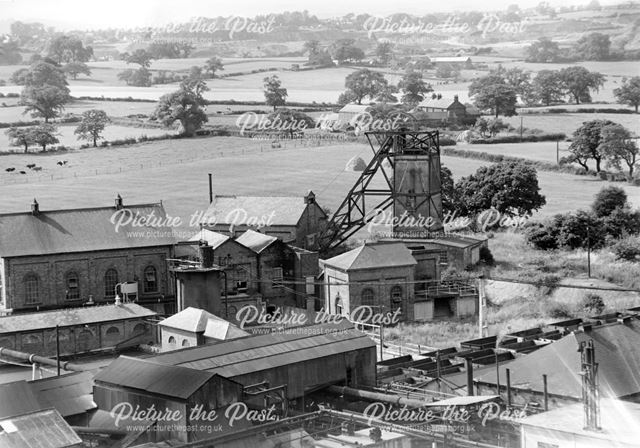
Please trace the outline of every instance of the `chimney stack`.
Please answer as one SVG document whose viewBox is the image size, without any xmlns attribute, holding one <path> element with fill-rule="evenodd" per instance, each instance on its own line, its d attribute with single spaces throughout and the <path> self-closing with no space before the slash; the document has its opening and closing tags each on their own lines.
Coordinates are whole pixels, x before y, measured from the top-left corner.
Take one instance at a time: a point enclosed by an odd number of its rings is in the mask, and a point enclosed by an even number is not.
<svg viewBox="0 0 640 448">
<path fill-rule="evenodd" d="M 119 210 L 123 208 L 123 200 L 122 198 L 118 193 L 117 196 L 115 200 L 115 207 L 118 211 Z"/>
<path fill-rule="evenodd" d="M 459 102 L 459 98 L 458 95 L 454 95 L 454 102 Z"/>
<path fill-rule="evenodd" d="M 304 196 L 304 200 L 305 204 L 311 204 L 315 202 L 315 193 L 312 192 L 314 191 L 309 190 L 309 191 L 305 197 Z"/>
<path fill-rule="evenodd" d="M 31 205 L 31 211 L 32 215 L 36 216 L 39 215 L 40 211 L 39 209 L 39 205 L 36 199 L 34 198 L 33 202 Z"/>
<path fill-rule="evenodd" d="M 214 261 L 214 257 L 213 248 L 205 241 L 201 241 L 198 250 L 199 260 L 201 268 L 209 268 L 213 267 Z"/>
</svg>

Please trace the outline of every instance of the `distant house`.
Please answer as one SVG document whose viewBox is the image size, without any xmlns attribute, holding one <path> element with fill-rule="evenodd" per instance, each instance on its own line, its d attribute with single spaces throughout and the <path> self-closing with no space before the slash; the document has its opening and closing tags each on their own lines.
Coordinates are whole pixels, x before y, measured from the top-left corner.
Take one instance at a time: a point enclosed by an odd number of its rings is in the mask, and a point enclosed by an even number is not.
<svg viewBox="0 0 640 448">
<path fill-rule="evenodd" d="M 168 351 L 183 347 L 197 346 L 205 344 L 229 340 L 250 335 L 248 333 L 227 321 L 204 310 L 190 307 L 158 323 L 161 330 L 162 351 Z"/>
<path fill-rule="evenodd" d="M 353 121 L 359 117 L 365 116 L 371 112 L 373 106 L 366 105 L 352 104 L 348 104 L 338 111 L 338 126 L 345 127 L 349 125 L 353 125 Z"/>
<path fill-rule="evenodd" d="M 0 312 L 39 310 L 81 306 L 88 302 L 103 303 L 114 300 L 115 296 L 122 293 L 122 286 L 126 283 L 135 291 L 133 295 L 139 303 L 162 313 L 174 313 L 174 300 L 173 287 L 168 273 L 166 260 L 171 257 L 174 241 L 171 228 L 164 226 L 133 225 L 133 216 L 146 217 L 152 215 L 161 223 L 167 219 L 162 203 L 131 205 L 125 205 L 119 195 L 112 207 L 83 208 L 63 210 L 42 210 L 35 199 L 29 212 L 0 214 Z M 123 224 L 118 227 L 114 223 L 119 221 Z"/>
<path fill-rule="evenodd" d="M 286 243 L 303 248 L 314 247 L 316 237 L 326 224 L 327 216 L 321 207 L 317 204 L 315 195 L 311 190 L 305 197 L 288 196 L 284 197 L 268 196 L 254 196 L 216 195 L 201 222 L 203 228 L 216 232 L 232 236 L 250 229 L 254 230 L 259 229 L 262 233 L 274 236 Z"/>
<path fill-rule="evenodd" d="M 475 122 L 475 120 L 479 115 L 479 111 L 474 107 L 469 107 L 459 101 L 458 95 L 454 95 L 453 100 L 446 98 L 428 98 L 424 100 L 416 106 L 415 110 L 424 113 L 426 120 L 436 120 L 452 122 L 460 122 L 465 123 L 469 121 Z"/>
<path fill-rule="evenodd" d="M 444 64 L 456 65 L 462 68 L 472 68 L 472 61 L 470 57 L 464 56 L 457 56 L 455 57 L 431 57 L 430 62 L 435 65 Z"/>
</svg>

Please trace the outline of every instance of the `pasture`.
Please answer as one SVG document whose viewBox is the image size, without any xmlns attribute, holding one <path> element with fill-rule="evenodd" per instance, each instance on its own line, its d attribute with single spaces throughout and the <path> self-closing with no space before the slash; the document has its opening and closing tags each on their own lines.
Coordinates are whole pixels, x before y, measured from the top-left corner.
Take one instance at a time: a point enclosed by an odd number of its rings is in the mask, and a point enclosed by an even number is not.
<svg viewBox="0 0 640 448">
<path fill-rule="evenodd" d="M 314 190 L 320 204 L 334 211 L 360 174 L 344 171 L 345 164 L 354 156 L 369 157 L 369 146 L 361 144 L 340 144 L 312 147 L 289 142 L 280 150 L 273 150 L 265 142 L 233 137 L 216 137 L 152 142 L 123 147 L 89 149 L 57 154 L 11 154 L 0 157 L 0 181 L 3 191 L 0 201 L 0 212 L 25 211 L 35 196 L 44 209 L 98 206 L 110 204 L 118 191 L 130 203 L 163 200 L 169 214 L 187 219 L 194 213 L 208 205 L 207 173 L 213 173 L 213 191 L 218 194 L 273 195 L 303 195 L 309 190 Z M 608 183 L 593 178 L 559 173 L 538 172 L 542 193 L 547 197 L 547 204 L 538 215 L 547 216 L 589 206 L 595 194 Z M 449 167 L 457 178 L 471 173 L 488 162 L 443 156 L 443 164 Z M 22 167 L 31 162 L 43 167 L 42 172 L 23 175 L 5 172 L 6 167 Z M 634 207 L 640 207 L 640 188 L 621 184 L 614 184 L 625 188 Z M 62 158 L 69 163 L 61 168 L 56 164 Z M 385 181 L 377 179 L 380 185 Z"/>
</svg>

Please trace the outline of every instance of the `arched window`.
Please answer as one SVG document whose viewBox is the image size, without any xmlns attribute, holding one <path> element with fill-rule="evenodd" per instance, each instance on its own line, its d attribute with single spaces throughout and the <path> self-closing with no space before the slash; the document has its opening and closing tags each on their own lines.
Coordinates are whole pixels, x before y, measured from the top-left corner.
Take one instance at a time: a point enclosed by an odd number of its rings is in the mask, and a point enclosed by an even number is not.
<svg viewBox="0 0 640 448">
<path fill-rule="evenodd" d="M 65 278 L 66 288 L 66 300 L 76 300 L 80 298 L 79 278 L 76 272 L 71 271 L 66 274 Z"/>
<path fill-rule="evenodd" d="M 175 345 L 176 342 L 175 337 L 171 336 L 168 339 L 168 343 L 171 345 Z"/>
<path fill-rule="evenodd" d="M 156 268 L 153 266 L 149 266 L 144 269 L 143 284 L 143 293 L 150 293 L 158 291 L 157 272 Z"/>
<path fill-rule="evenodd" d="M 115 297 L 115 289 L 118 282 L 118 273 L 116 269 L 110 268 L 105 272 L 104 279 L 105 293 L 105 297 Z"/>
<path fill-rule="evenodd" d="M 182 342 L 182 347 L 189 347 L 190 345 L 188 340 L 184 339 Z"/>
<path fill-rule="evenodd" d="M 391 301 L 397 303 L 397 302 L 401 302 L 403 297 L 403 290 L 402 286 L 397 285 L 392 287 L 390 291 L 390 295 Z"/>
<path fill-rule="evenodd" d="M 361 293 L 361 304 L 367 306 L 373 306 L 374 304 L 374 291 L 370 288 L 365 288 Z"/>
<path fill-rule="evenodd" d="M 109 328 L 108 328 L 106 333 L 108 336 L 112 336 L 119 335 L 120 333 L 119 329 L 116 327 L 111 327 Z"/>
<path fill-rule="evenodd" d="M 28 274 L 24 277 L 25 299 L 26 304 L 35 304 L 40 302 L 39 291 L 39 280 L 37 274 Z"/>
<path fill-rule="evenodd" d="M 342 302 L 342 298 L 341 300 L 340 296 L 337 296 L 335 300 L 336 314 L 338 315 L 342 315 L 343 309 Z"/>
</svg>

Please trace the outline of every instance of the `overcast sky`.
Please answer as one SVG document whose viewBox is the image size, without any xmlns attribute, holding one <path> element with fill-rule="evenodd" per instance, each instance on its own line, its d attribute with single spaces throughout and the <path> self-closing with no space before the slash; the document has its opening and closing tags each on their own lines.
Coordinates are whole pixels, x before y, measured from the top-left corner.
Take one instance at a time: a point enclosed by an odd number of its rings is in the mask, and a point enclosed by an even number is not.
<svg viewBox="0 0 640 448">
<path fill-rule="evenodd" d="M 0 0 L 0 21 L 37 21 L 62 29 L 83 29 L 117 27 L 160 26 L 167 23 L 186 21 L 193 17 L 237 16 L 250 17 L 260 14 L 307 9 L 310 13 L 322 18 L 340 16 L 350 12 L 383 15 L 398 12 L 421 14 L 459 10 L 501 10 L 514 3 L 523 8 L 537 5 L 541 0 L 449 0 L 445 2 L 422 0 L 324 0 L 318 1 L 280 0 L 127 0 Z M 552 6 L 586 4 L 589 0 L 548 0 Z M 612 1 L 601 0 L 602 5 Z"/>
</svg>

